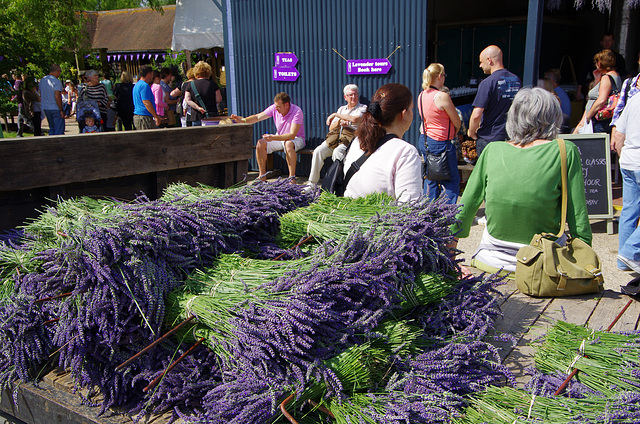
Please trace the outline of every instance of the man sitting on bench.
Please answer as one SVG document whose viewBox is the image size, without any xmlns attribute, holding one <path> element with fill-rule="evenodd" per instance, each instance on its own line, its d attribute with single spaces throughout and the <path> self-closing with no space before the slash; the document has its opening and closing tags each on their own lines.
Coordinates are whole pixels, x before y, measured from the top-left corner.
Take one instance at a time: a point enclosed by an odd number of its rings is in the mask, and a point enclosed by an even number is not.
<svg viewBox="0 0 640 424">
<path fill-rule="evenodd" d="M 259 180 L 266 181 L 267 174 L 266 167 L 267 155 L 276 151 L 285 151 L 289 173 L 289 177 L 295 179 L 295 174 L 297 159 L 296 152 L 305 147 L 305 137 L 303 119 L 303 113 L 300 107 L 290 103 L 290 98 L 288 94 L 281 92 L 276 95 L 274 99 L 274 103 L 262 112 L 244 118 L 240 116 L 231 114 L 231 118 L 237 122 L 246 123 L 256 123 L 272 117 L 276 126 L 277 130 L 276 134 L 263 134 L 262 138 L 256 142 L 256 154 L 259 170 Z"/>
<path fill-rule="evenodd" d="M 324 142 L 314 149 L 313 154 L 311 168 L 306 190 L 311 190 L 315 189 L 320 178 L 320 173 L 325 159 L 332 156 L 334 160 L 343 156 L 346 149 L 349 144 L 354 137 L 356 128 L 363 114 L 366 110 L 366 106 L 359 103 L 359 90 L 357 85 L 353 84 L 348 84 L 343 88 L 344 98 L 347 104 L 340 107 L 336 113 L 332 113 L 327 119 L 326 124 L 330 126 Z"/>
</svg>

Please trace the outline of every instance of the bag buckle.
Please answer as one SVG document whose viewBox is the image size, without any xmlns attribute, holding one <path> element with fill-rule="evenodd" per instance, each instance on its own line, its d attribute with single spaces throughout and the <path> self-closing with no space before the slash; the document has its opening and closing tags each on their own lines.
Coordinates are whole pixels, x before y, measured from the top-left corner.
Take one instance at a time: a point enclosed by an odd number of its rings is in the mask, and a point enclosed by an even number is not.
<svg viewBox="0 0 640 424">
<path fill-rule="evenodd" d="M 589 272 L 595 277 L 600 277 L 602 274 L 602 270 L 590 264 L 585 268 L 588 272 Z"/>
<path fill-rule="evenodd" d="M 556 270 L 560 276 L 557 287 L 557 290 L 561 291 L 565 290 L 567 282 L 568 276 L 568 275 L 561 270 L 559 266 L 555 268 L 557 269 Z"/>
</svg>

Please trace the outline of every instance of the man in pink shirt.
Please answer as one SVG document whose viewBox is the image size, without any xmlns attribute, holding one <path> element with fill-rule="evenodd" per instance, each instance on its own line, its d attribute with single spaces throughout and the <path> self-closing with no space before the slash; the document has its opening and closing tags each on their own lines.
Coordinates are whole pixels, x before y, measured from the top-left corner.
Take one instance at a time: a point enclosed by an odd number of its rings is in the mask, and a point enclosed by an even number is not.
<svg viewBox="0 0 640 424">
<path fill-rule="evenodd" d="M 261 139 L 257 141 L 256 148 L 256 153 L 259 170 L 259 179 L 266 182 L 266 165 L 267 155 L 276 151 L 284 150 L 285 152 L 289 173 L 289 177 L 295 178 L 295 173 L 297 160 L 296 153 L 305 146 L 305 137 L 303 119 L 303 113 L 300 107 L 290 103 L 290 98 L 287 93 L 281 92 L 274 97 L 274 103 L 262 112 L 244 118 L 237 115 L 230 115 L 236 122 L 247 123 L 256 123 L 272 117 L 277 129 L 276 134 L 263 134 Z"/>
</svg>

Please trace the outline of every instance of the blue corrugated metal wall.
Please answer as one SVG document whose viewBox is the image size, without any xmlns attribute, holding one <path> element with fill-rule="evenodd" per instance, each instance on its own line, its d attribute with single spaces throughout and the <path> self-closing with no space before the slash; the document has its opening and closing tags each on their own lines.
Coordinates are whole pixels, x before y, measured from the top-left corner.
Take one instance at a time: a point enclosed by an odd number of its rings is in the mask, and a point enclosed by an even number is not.
<svg viewBox="0 0 640 424">
<path fill-rule="evenodd" d="M 232 27 L 235 50 L 236 84 L 239 114 L 244 116 L 259 112 L 271 104 L 276 93 L 283 91 L 289 94 L 293 103 L 301 107 L 305 115 L 305 129 L 308 148 L 313 148 L 322 142 L 327 131 L 326 117 L 344 103 L 342 88 L 348 83 L 356 83 L 360 88 L 362 100 L 368 100 L 379 86 L 389 82 L 397 82 L 407 85 L 416 97 L 420 89 L 422 71 L 426 67 L 427 41 L 427 0 L 232 0 Z M 393 67 L 388 74 L 371 76 L 346 76 L 346 61 L 332 50 L 334 49 L 347 59 L 368 59 L 388 57 Z M 278 52 L 294 52 L 300 61 L 296 66 L 301 75 L 296 82 L 277 82 L 272 80 L 273 55 Z M 254 143 L 263 133 L 275 131 L 272 119 L 254 125 Z M 403 138 L 415 144 L 418 137 L 417 119 Z M 308 175 L 309 161 L 299 158 L 297 175 Z M 257 166 L 254 159 L 249 165 L 256 170 Z M 283 164 L 274 159 L 277 168 Z"/>
</svg>

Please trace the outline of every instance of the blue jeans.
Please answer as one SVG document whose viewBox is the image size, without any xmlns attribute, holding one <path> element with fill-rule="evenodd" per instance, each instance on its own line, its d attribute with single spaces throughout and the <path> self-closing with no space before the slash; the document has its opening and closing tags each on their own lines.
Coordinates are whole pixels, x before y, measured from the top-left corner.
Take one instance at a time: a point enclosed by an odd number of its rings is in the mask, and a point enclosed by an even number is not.
<svg viewBox="0 0 640 424">
<path fill-rule="evenodd" d="M 484 149 L 489 143 L 490 142 L 485 139 L 481 138 L 477 138 L 476 141 L 476 149 L 477 157 L 479 158 L 481 154 Z"/>
<path fill-rule="evenodd" d="M 633 171 L 621 169 L 623 180 L 623 206 L 619 220 L 619 249 L 618 254 L 628 259 L 636 261 L 640 261 L 640 227 L 638 227 L 638 221 L 640 217 L 640 171 Z M 627 269 L 626 265 L 619 261 L 617 261 L 618 268 Z"/>
<path fill-rule="evenodd" d="M 60 117 L 60 111 L 56 109 L 57 110 L 44 110 L 45 115 L 47 119 L 49 127 L 48 135 L 64 135 L 65 129 L 65 120 Z"/>
<path fill-rule="evenodd" d="M 604 120 L 600 121 L 594 119 L 592 120 L 593 128 L 593 132 L 596 133 L 604 133 L 611 134 L 611 130 L 610 126 L 611 122 L 611 119 Z"/>
<path fill-rule="evenodd" d="M 457 164 L 457 153 L 455 145 L 449 140 L 441 141 L 436 140 L 421 134 L 419 141 L 419 146 L 422 156 L 426 159 L 425 139 L 430 153 L 435 154 L 441 154 L 446 148 L 447 154 L 447 162 L 451 176 L 451 180 L 432 181 L 425 179 L 423 186 L 423 193 L 428 195 L 429 200 L 436 200 L 443 192 L 447 199 L 447 203 L 451 204 L 455 204 L 459 195 L 460 181 L 460 177 Z"/>
</svg>

